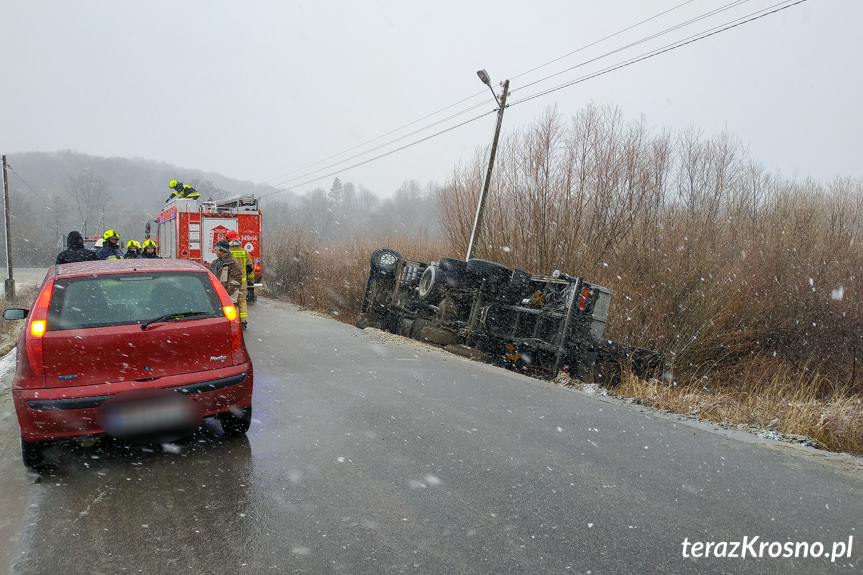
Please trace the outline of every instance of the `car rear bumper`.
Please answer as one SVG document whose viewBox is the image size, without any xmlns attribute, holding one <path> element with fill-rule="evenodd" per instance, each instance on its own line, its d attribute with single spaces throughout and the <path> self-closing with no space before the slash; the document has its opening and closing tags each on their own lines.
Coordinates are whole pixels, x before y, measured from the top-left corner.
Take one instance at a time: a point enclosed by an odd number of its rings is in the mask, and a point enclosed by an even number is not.
<svg viewBox="0 0 863 575">
<path fill-rule="evenodd" d="M 98 410 L 102 403 L 122 392 L 134 390 L 168 390 L 184 395 L 195 401 L 204 417 L 251 405 L 253 385 L 253 371 L 251 363 L 191 374 L 167 377 L 147 382 L 120 382 L 76 387 L 41 389 L 12 389 L 13 399 L 23 438 L 27 441 L 38 441 L 104 433 L 98 421 Z"/>
</svg>

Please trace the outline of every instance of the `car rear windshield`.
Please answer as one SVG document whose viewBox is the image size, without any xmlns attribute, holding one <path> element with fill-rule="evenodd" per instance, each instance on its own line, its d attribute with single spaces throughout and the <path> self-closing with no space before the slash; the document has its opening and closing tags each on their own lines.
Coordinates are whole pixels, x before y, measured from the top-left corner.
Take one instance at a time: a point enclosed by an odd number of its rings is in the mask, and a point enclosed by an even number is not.
<svg viewBox="0 0 863 575">
<path fill-rule="evenodd" d="M 54 286 L 47 321 L 47 330 L 61 330 L 143 323 L 160 317 L 183 314 L 190 319 L 223 316 L 221 304 L 207 274 L 201 273 L 162 272 L 158 273 L 132 273 L 88 276 L 56 279 Z"/>
</svg>

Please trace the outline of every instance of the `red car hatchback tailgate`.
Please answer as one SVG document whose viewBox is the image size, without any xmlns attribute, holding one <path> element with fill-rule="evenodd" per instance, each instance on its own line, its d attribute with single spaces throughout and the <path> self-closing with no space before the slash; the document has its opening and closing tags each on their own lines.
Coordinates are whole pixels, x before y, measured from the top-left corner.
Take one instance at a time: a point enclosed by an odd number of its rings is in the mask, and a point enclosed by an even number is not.
<svg viewBox="0 0 863 575">
<path fill-rule="evenodd" d="M 140 324 L 49 331 L 44 334 L 45 384 L 48 388 L 68 387 L 137 380 L 147 381 L 167 376 L 199 372 L 225 367 L 232 364 L 230 321 L 224 317 L 211 318 L 190 318 L 152 323 L 142 330 Z"/>
</svg>

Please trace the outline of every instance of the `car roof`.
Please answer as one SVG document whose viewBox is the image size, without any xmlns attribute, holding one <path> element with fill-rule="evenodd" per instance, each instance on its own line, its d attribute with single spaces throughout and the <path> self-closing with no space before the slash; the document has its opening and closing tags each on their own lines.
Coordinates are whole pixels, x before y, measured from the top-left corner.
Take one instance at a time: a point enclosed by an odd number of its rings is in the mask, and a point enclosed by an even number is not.
<svg viewBox="0 0 863 575">
<path fill-rule="evenodd" d="M 195 262 L 179 259 L 137 258 L 133 259 L 89 261 L 55 265 L 49 268 L 46 278 L 58 278 L 101 275 L 120 273 L 182 272 L 196 272 L 201 273 L 207 271 L 205 267 Z"/>
</svg>

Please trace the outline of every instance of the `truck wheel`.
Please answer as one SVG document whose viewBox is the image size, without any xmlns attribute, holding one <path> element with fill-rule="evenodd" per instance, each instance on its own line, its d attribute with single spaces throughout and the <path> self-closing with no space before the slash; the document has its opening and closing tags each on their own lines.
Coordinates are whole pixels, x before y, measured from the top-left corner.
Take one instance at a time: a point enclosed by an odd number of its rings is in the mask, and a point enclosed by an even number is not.
<svg viewBox="0 0 863 575">
<path fill-rule="evenodd" d="M 430 326 L 421 328 L 419 340 L 425 341 L 445 347 L 455 342 L 456 338 L 455 334 L 448 330 L 442 328 Z"/>
<path fill-rule="evenodd" d="M 531 274 L 524 269 L 516 267 L 513 271 L 512 277 L 508 285 L 505 290 L 505 297 L 507 302 L 516 305 L 520 303 L 523 298 L 528 296 L 532 292 L 531 287 Z"/>
<path fill-rule="evenodd" d="M 467 262 L 466 271 L 468 276 L 474 287 L 478 287 L 484 279 L 488 285 L 497 286 L 509 282 L 512 276 L 512 271 L 504 265 L 494 262 L 478 259 L 472 259 Z"/>
<path fill-rule="evenodd" d="M 451 258 L 440 258 L 438 266 L 443 272 L 448 286 L 452 288 L 458 288 L 465 274 L 467 266 L 467 262 Z"/>
<path fill-rule="evenodd" d="M 370 262 L 372 270 L 378 273 L 390 275 L 394 273 L 398 263 L 398 260 L 402 259 L 401 254 L 395 250 L 388 248 L 379 248 L 373 252 Z"/>
<path fill-rule="evenodd" d="M 444 286 L 446 282 L 446 272 L 435 266 L 428 266 L 423 273 L 418 286 L 418 295 L 421 299 L 434 303 L 439 302 L 443 297 Z"/>
</svg>

